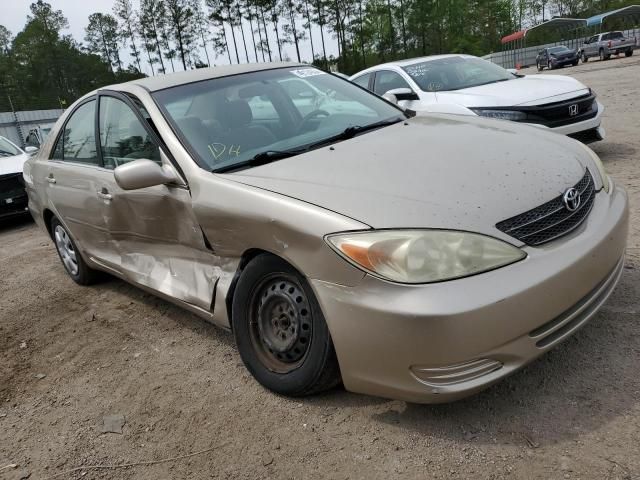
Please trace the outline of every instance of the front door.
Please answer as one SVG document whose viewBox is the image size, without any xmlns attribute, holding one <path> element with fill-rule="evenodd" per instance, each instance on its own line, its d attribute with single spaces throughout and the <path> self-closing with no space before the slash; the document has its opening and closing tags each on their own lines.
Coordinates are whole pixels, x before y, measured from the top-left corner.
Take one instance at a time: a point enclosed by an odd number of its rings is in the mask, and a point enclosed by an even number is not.
<svg viewBox="0 0 640 480">
<path fill-rule="evenodd" d="M 215 286 L 218 276 L 214 267 L 213 253 L 207 248 L 202 231 L 193 213 L 190 192 L 187 187 L 176 185 L 161 185 L 128 191 L 120 189 L 115 181 L 113 170 L 118 166 L 137 159 L 148 159 L 161 164 L 170 162 L 147 120 L 148 115 L 141 104 L 118 93 L 101 93 L 99 99 L 99 123 L 100 145 L 104 166 L 111 174 L 101 180 L 100 190 L 107 198 L 103 204 L 105 222 L 115 249 L 119 256 L 119 268 L 124 276 L 132 281 L 206 310 L 210 310 Z"/>
</svg>

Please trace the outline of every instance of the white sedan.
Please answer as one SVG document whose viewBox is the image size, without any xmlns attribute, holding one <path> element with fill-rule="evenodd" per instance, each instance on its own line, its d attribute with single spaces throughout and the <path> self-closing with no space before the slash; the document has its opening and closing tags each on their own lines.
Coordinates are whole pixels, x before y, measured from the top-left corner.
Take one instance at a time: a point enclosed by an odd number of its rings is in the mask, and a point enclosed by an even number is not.
<svg viewBox="0 0 640 480">
<path fill-rule="evenodd" d="M 25 151 L 4 137 L 0 136 L 0 219 L 28 213 L 27 202 L 27 195 L 23 180 L 23 166 L 25 162 L 37 149 L 33 147 L 26 147 Z"/>
<path fill-rule="evenodd" d="M 476 115 L 532 124 L 587 142 L 604 139 L 604 130 L 601 126 L 601 119 L 604 108 L 596 99 L 595 92 L 572 77 L 556 75 L 521 75 L 474 56 L 453 54 L 424 57 L 382 64 L 362 71 L 352 76 L 351 81 L 409 109 L 418 112 Z"/>
</svg>

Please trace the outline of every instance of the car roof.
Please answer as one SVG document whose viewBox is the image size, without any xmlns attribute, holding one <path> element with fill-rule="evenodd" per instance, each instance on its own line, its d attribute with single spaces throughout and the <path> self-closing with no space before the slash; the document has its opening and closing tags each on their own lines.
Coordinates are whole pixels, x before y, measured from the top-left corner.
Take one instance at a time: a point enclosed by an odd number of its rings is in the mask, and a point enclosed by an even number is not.
<svg viewBox="0 0 640 480">
<path fill-rule="evenodd" d="M 269 62 L 266 63 L 217 66 L 159 75 L 134 80 L 118 85 L 135 85 L 140 86 L 151 92 L 180 85 L 211 79 L 266 70 L 296 66 L 313 66 L 294 62 Z"/>
<path fill-rule="evenodd" d="M 386 67 L 402 67 L 435 60 L 445 58 L 461 57 L 466 58 L 478 58 L 471 55 L 463 54 L 443 54 L 437 55 L 417 57 L 409 59 L 393 61 L 374 66 L 356 73 L 351 78 L 367 73 L 385 68 Z"/>
</svg>

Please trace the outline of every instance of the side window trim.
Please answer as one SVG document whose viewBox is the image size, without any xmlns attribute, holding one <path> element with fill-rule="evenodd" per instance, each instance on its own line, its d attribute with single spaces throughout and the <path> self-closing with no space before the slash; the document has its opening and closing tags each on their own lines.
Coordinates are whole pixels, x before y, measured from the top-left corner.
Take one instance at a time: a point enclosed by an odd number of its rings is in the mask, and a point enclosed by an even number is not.
<svg viewBox="0 0 640 480">
<path fill-rule="evenodd" d="M 77 111 L 81 107 L 91 101 L 97 101 L 97 95 L 93 95 L 88 97 L 74 107 L 64 120 L 64 122 L 57 133 L 55 141 L 52 148 L 49 153 L 47 160 L 50 161 L 64 161 L 64 159 L 57 159 L 52 157 L 58 147 L 59 142 L 64 139 L 64 132 L 66 128 L 69 121 Z M 98 104 L 96 104 L 96 108 L 94 111 L 95 116 L 94 120 L 97 119 Z M 98 159 L 101 163 L 101 157 L 98 150 L 100 146 L 96 145 L 97 149 Z M 69 163 L 82 163 L 80 162 L 75 162 L 69 161 Z M 64 150 L 64 144 L 63 146 L 63 152 Z"/>
<path fill-rule="evenodd" d="M 183 171 L 165 144 L 143 116 L 129 95 L 137 99 L 144 107 L 144 104 L 132 94 L 126 94 L 122 92 L 111 90 L 99 90 L 97 94 L 96 124 L 97 146 L 99 158 L 102 166 L 103 165 L 102 148 L 100 137 L 99 122 L 99 118 L 100 98 L 104 96 L 118 99 L 124 102 L 133 112 L 136 117 L 150 137 L 152 141 L 156 144 L 185 182 L 187 184 L 186 178 Z"/>
</svg>

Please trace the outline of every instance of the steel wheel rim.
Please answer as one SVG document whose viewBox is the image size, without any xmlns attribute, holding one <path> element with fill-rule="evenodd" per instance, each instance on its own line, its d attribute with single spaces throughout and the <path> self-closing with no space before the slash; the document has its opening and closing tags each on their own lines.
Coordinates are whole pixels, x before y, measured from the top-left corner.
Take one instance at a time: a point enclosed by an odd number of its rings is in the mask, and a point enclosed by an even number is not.
<svg viewBox="0 0 640 480">
<path fill-rule="evenodd" d="M 250 335 L 252 344 L 260 362 L 270 371 L 281 374 L 289 373 L 302 365 L 308 353 L 312 335 L 312 318 L 310 306 L 306 294 L 295 278 L 285 273 L 279 273 L 268 276 L 259 283 L 254 290 L 250 301 Z"/>
<path fill-rule="evenodd" d="M 75 250 L 69 236 L 66 231 L 61 225 L 57 225 L 54 230 L 54 235 L 56 246 L 65 268 L 70 274 L 74 276 L 78 274 L 78 264 Z"/>
</svg>

